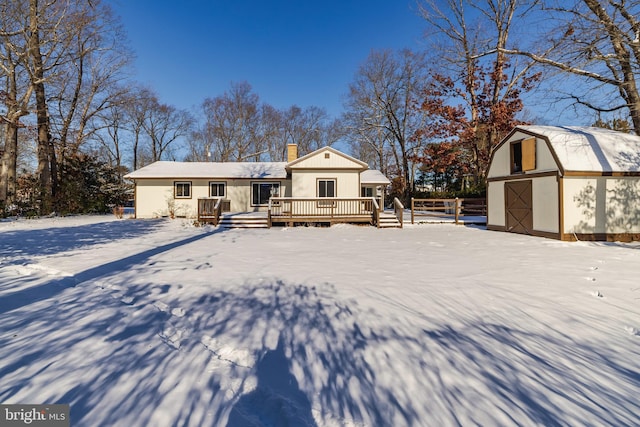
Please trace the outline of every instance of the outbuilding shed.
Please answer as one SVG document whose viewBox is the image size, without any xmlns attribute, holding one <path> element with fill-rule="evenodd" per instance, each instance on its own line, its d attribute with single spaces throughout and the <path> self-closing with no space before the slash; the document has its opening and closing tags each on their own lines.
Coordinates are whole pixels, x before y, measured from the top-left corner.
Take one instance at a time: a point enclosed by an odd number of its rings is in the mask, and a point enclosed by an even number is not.
<svg viewBox="0 0 640 427">
<path fill-rule="evenodd" d="M 487 202 L 488 206 L 487 229 L 548 237 L 563 240 L 617 240 L 621 241 L 640 240 L 640 137 L 633 135 L 601 128 L 562 126 L 518 126 L 497 147 L 492 157 L 488 172 Z"/>
</svg>

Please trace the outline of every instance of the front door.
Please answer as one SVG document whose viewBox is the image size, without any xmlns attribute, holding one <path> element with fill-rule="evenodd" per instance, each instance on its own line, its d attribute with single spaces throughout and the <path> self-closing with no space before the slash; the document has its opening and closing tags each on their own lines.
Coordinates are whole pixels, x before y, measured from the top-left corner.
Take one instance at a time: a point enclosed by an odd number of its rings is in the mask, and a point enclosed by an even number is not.
<svg viewBox="0 0 640 427">
<path fill-rule="evenodd" d="M 532 200 L 532 180 L 524 181 L 513 181 L 505 183 L 506 221 L 506 225 L 507 231 L 524 234 L 530 234 L 533 229 Z"/>
</svg>

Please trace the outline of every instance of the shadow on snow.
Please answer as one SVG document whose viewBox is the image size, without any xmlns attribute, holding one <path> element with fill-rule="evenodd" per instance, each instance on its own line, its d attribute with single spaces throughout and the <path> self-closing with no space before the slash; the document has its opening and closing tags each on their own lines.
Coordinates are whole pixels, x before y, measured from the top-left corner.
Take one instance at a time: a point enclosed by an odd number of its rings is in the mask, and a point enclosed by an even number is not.
<svg viewBox="0 0 640 427">
<path fill-rule="evenodd" d="M 630 425 L 638 422 L 640 381 L 637 364 L 608 346 L 564 335 L 550 327 L 537 333 L 477 319 L 459 324 L 435 324 L 429 327 L 393 323 L 374 312 L 359 311 L 357 302 L 338 301 L 332 285 L 313 287 L 274 280 L 191 296 L 182 292 L 180 300 L 172 299 L 164 284 L 145 283 L 128 287 L 125 293 L 142 302 L 145 295 L 166 295 L 162 303 L 123 304 L 122 295 L 107 294 L 107 289 L 70 296 L 51 306 L 24 306 L 25 313 L 7 312 L 23 305 L 3 302 L 5 315 L 0 315 L 0 352 L 4 367 L 0 368 L 0 402 L 11 402 L 22 396 L 37 396 L 48 403 L 70 403 L 73 425 L 279 425 L 310 426 L 330 421 L 343 424 L 349 421 L 371 425 L 487 425 L 510 424 L 578 425 L 583 424 Z M 210 235 L 204 234 L 152 250 L 76 275 L 80 282 L 115 271 L 127 269 L 153 255 Z"/>
<path fill-rule="evenodd" d="M 26 258 L 56 254 L 63 252 L 107 243 L 119 240 L 133 238 L 152 233 L 163 224 L 164 220 L 121 220 L 67 227 L 66 226 L 28 230 L 16 230 L 4 231 L 0 233 L 0 256 L 22 257 Z"/>
<path fill-rule="evenodd" d="M 156 247 L 121 259 L 106 263 L 65 278 L 47 282 L 3 295 L 0 301 L 0 314 L 5 313 L 36 302 L 52 298 L 66 289 L 81 283 L 93 281 L 101 277 L 128 270 L 133 267 L 141 264 L 152 257 L 196 241 L 208 236 L 226 230 L 218 227 L 213 231 L 200 234 L 175 242 Z M 152 232 L 148 225 L 136 229 L 140 232 Z M 68 245 L 62 244 L 65 250 L 69 249 Z M 96 231 L 93 227 L 88 226 L 91 230 Z M 131 231 L 130 226 L 126 230 Z"/>
</svg>

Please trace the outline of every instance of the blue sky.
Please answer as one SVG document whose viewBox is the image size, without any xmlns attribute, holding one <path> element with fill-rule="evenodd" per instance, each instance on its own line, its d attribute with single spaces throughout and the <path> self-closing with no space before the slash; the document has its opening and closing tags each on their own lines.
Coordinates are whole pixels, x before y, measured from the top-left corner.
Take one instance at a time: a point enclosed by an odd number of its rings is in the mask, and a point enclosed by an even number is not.
<svg viewBox="0 0 640 427">
<path fill-rule="evenodd" d="M 185 109 L 197 108 L 205 98 L 221 95 L 229 88 L 231 82 L 248 81 L 263 101 L 280 109 L 295 105 L 305 107 L 313 105 L 325 108 L 330 115 L 337 116 L 342 112 L 342 99 L 359 66 L 373 49 L 421 49 L 425 23 L 417 14 L 415 0 L 180 0 L 113 0 L 114 9 L 121 18 L 132 48 L 136 52 L 135 79 L 155 90 L 163 102 Z"/>
</svg>

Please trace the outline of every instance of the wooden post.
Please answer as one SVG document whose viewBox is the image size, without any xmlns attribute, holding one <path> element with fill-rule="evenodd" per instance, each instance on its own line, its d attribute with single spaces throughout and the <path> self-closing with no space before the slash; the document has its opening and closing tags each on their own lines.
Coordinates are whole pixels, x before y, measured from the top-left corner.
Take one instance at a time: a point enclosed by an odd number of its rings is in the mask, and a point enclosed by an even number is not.
<svg viewBox="0 0 640 427">
<path fill-rule="evenodd" d="M 411 201 L 411 224 L 414 224 L 414 199 L 412 196 Z"/>
<path fill-rule="evenodd" d="M 454 203 L 455 215 L 455 224 L 458 225 L 459 221 L 459 213 L 460 211 L 459 200 L 456 196 Z"/>
</svg>

